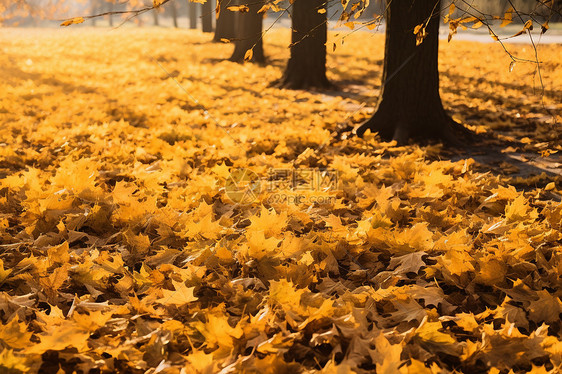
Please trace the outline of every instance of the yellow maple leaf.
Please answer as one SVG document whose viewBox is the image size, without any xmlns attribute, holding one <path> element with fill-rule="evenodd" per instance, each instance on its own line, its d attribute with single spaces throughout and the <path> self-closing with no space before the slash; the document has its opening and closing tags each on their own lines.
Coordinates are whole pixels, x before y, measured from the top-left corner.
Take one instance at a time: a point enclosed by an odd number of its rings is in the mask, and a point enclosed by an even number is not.
<svg viewBox="0 0 562 374">
<path fill-rule="evenodd" d="M 55 325 L 59 325 L 65 321 L 65 316 L 62 310 L 58 306 L 54 305 L 50 305 L 50 310 L 48 314 L 40 310 L 36 312 L 36 316 L 38 324 L 42 326 L 43 329 L 45 329 L 49 326 Z"/>
<path fill-rule="evenodd" d="M 338 237 L 344 238 L 348 235 L 348 231 L 346 227 L 342 223 L 340 218 L 332 214 L 331 214 L 326 218 L 324 218 L 325 223 L 326 221 L 326 226 L 330 228 L 332 233 Z"/>
<path fill-rule="evenodd" d="M 71 192 L 82 197 L 96 197 L 101 191 L 96 181 L 99 166 L 94 160 L 87 158 L 81 158 L 75 161 L 71 155 L 60 162 L 59 166 L 56 170 L 56 174 L 51 178 L 52 186 L 58 190 L 52 191 L 58 194 L 66 191 Z"/>
<path fill-rule="evenodd" d="M 199 300 L 194 294 L 195 287 L 187 287 L 184 282 L 177 282 L 172 279 L 172 283 L 174 287 L 174 291 L 165 289 L 162 289 L 163 297 L 157 300 L 158 303 L 164 305 L 174 305 L 180 307 L 186 305 L 190 303 Z"/>
<path fill-rule="evenodd" d="M 264 354 L 286 352 L 293 344 L 292 338 L 286 337 L 283 333 L 278 333 L 269 339 L 265 341 L 260 343 L 257 348 L 257 351 Z"/>
<path fill-rule="evenodd" d="M 204 336 L 206 345 L 208 349 L 214 349 L 218 348 L 214 353 L 215 356 L 222 356 L 229 355 L 234 345 L 235 339 L 240 339 L 244 334 L 244 330 L 241 322 L 232 327 L 229 321 L 229 317 L 225 312 L 225 308 L 224 303 L 215 308 L 212 308 L 206 311 L 206 322 L 199 322 L 194 324 L 195 328 Z"/>
<path fill-rule="evenodd" d="M 27 331 L 27 324 L 19 321 L 19 318 L 16 316 L 9 321 L 6 325 L 1 325 L 0 332 L 0 340 L 10 347 L 15 349 L 19 349 L 27 347 L 31 344 L 30 339 L 33 334 Z"/>
<path fill-rule="evenodd" d="M 505 278 L 507 271 L 507 267 L 506 263 L 490 256 L 488 256 L 478 261 L 480 269 L 476 274 L 475 281 L 487 285 L 492 286 L 497 285 L 505 280 Z"/>
<path fill-rule="evenodd" d="M 281 240 L 274 237 L 266 238 L 266 237 L 263 231 L 250 231 L 246 233 L 246 237 L 248 241 L 248 245 L 246 251 L 245 251 L 248 256 L 253 258 L 260 259 L 267 257 L 274 257 L 278 255 L 279 249 L 278 247 Z"/>
<path fill-rule="evenodd" d="M 437 259 L 438 263 L 443 269 L 447 271 L 453 275 L 462 275 L 463 273 L 474 272 L 475 269 L 473 264 L 474 260 L 467 251 L 460 248 L 452 248 L 443 255 Z"/>
<path fill-rule="evenodd" d="M 129 229 L 122 233 L 123 234 L 127 242 L 133 249 L 137 254 L 146 254 L 149 249 L 151 244 L 148 236 L 140 233 L 138 235 Z"/>
<path fill-rule="evenodd" d="M 135 199 L 132 194 L 139 189 L 136 186 L 130 183 L 124 181 L 120 181 L 116 183 L 114 188 L 111 194 L 115 204 L 129 204 L 135 201 Z"/>
<path fill-rule="evenodd" d="M 409 374 L 433 374 L 438 371 L 437 370 L 433 370 L 430 368 L 426 367 L 424 362 L 417 360 L 412 358 L 410 363 L 407 367 L 407 370 L 401 370 L 400 373 Z"/>
<path fill-rule="evenodd" d="M 527 202 L 527 199 L 521 194 L 510 203 L 505 209 L 505 215 L 508 222 L 535 220 L 538 216 L 538 212 L 530 207 Z"/>
<path fill-rule="evenodd" d="M 531 302 L 529 308 L 529 318 L 538 323 L 542 322 L 549 323 L 554 323 L 560 320 L 559 316 L 562 311 L 562 302 L 560 298 L 550 293 L 546 290 L 537 291 L 538 300 Z"/>
<path fill-rule="evenodd" d="M 23 351 L 28 354 L 42 354 L 49 350 L 62 350 L 68 347 L 75 348 L 80 352 L 88 351 L 88 340 L 91 332 L 84 329 L 71 320 L 68 320 L 58 326 L 52 325 L 48 326 L 46 331 L 38 335 L 40 339 L 40 343 L 29 346 Z"/>
<path fill-rule="evenodd" d="M 415 331 L 416 337 L 420 339 L 422 344 L 431 349 L 451 354 L 459 352 L 461 347 L 458 344 L 457 340 L 450 334 L 440 331 L 443 327 L 441 322 L 427 322 L 425 319 Z"/>
<path fill-rule="evenodd" d="M 41 277 L 39 280 L 40 284 L 49 297 L 56 297 L 58 291 L 62 286 L 68 279 L 70 265 L 67 263 L 63 265 L 54 269 L 49 275 Z"/>
<path fill-rule="evenodd" d="M 87 331 L 93 332 L 102 327 L 106 325 L 108 321 L 112 318 L 112 312 L 108 312 L 101 310 L 95 310 L 93 311 L 89 311 L 88 314 L 78 314 L 80 313 L 73 314 L 72 318 L 80 329 Z"/>
<path fill-rule="evenodd" d="M 205 353 L 204 350 L 195 350 L 185 357 L 188 363 L 188 372 L 201 373 L 212 373 L 219 372 L 218 367 L 218 363 L 214 356 L 212 352 L 210 353 Z"/>
<path fill-rule="evenodd" d="M 399 368 L 403 362 L 400 357 L 403 349 L 402 344 L 391 344 L 382 332 L 373 339 L 373 341 L 376 349 L 370 354 L 373 360 L 376 365 L 377 373 L 391 374 L 399 372 Z"/>
<path fill-rule="evenodd" d="M 187 223 L 185 233 L 186 236 L 193 238 L 200 236 L 207 239 L 217 239 L 220 235 L 223 229 L 218 220 L 214 221 L 213 219 L 214 213 L 209 213 L 204 216 L 197 222 L 191 222 Z"/>
<path fill-rule="evenodd" d="M 5 269 L 4 267 L 4 263 L 2 259 L 0 259 L 0 284 L 5 281 L 12 272 L 12 269 Z"/>
<path fill-rule="evenodd" d="M 259 216 L 256 215 L 250 218 L 251 225 L 247 228 L 247 232 L 263 231 L 264 235 L 268 238 L 277 236 L 281 234 L 285 228 L 288 222 L 287 212 L 283 211 L 281 214 L 277 214 L 273 209 L 269 210 L 262 205 Z"/>
<path fill-rule="evenodd" d="M 10 349 L 3 349 L 0 353 L 0 369 L 6 370 L 6 373 L 23 373 L 28 372 L 30 364 L 24 355 L 19 355 L 15 353 Z"/>
<path fill-rule="evenodd" d="M 69 245 L 67 241 L 66 241 L 61 244 L 50 248 L 47 250 L 47 254 L 50 264 L 64 264 L 69 262 L 70 258 L 69 249 Z"/>
<path fill-rule="evenodd" d="M 281 307 L 286 311 L 290 311 L 299 314 L 303 314 L 306 309 L 301 306 L 301 299 L 306 291 L 303 289 L 298 289 L 294 283 L 285 279 L 282 279 L 278 281 L 271 281 L 269 291 L 269 301 Z M 293 318 L 288 315 L 287 318 Z"/>
<path fill-rule="evenodd" d="M 428 224 L 424 222 L 422 223 L 417 223 L 409 228 L 398 230 L 389 230 L 383 226 L 369 231 L 367 235 L 369 242 L 379 245 L 387 246 L 393 253 L 401 253 L 399 254 L 421 251 L 428 251 L 432 249 L 433 245 L 433 233 L 427 228 Z"/>
</svg>

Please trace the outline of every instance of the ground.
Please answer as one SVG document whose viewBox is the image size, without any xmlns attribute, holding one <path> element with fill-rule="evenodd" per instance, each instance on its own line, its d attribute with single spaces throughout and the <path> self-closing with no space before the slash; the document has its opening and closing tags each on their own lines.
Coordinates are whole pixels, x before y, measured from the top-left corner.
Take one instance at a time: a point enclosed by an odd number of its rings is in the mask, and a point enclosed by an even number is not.
<svg viewBox="0 0 562 374">
<path fill-rule="evenodd" d="M 562 283 L 562 229 L 561 180 L 562 46 L 540 46 L 542 88 L 530 64 L 517 64 L 510 73 L 510 59 L 499 45 L 466 42 L 441 45 L 442 98 L 455 119 L 481 135 L 481 144 L 464 149 L 444 149 L 439 145 L 397 147 L 368 134 L 362 139 L 350 137 L 349 129 L 372 114 L 382 69 L 383 35 L 361 33 L 329 35 L 338 48 L 328 57 L 328 76 L 340 90 L 314 93 L 275 89 L 268 84 L 281 76 L 288 55 L 289 31 L 280 29 L 265 36 L 269 66 L 228 63 L 233 45 L 210 43 L 212 36 L 193 31 L 125 28 L 112 31 L 86 29 L 36 30 L 3 29 L 0 35 L 0 317 L 0 370 L 18 372 L 150 373 L 203 372 L 373 372 L 431 373 L 444 372 L 556 372 L 562 366 Z M 520 57 L 534 56 L 530 46 L 507 46 Z"/>
</svg>

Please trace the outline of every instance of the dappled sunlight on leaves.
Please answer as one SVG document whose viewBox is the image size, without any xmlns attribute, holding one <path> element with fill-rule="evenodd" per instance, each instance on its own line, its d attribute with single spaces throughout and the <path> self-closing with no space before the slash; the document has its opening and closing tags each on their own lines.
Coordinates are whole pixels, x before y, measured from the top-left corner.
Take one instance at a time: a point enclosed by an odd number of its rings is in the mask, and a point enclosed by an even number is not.
<svg viewBox="0 0 562 374">
<path fill-rule="evenodd" d="M 210 44 L 202 33 L 174 30 L 120 30 L 102 35 L 83 28 L 72 34 L 48 31 L 26 35 L 10 29 L 1 35 L 0 74 L 0 244 L 0 371 L 37 372 L 44 361 L 68 371 L 97 372 L 273 373 L 292 372 L 360 373 L 517 372 L 556 372 L 562 364 L 561 333 L 562 205 L 551 196 L 561 196 L 560 179 L 544 176 L 549 182 L 521 191 L 500 175 L 479 172 L 473 160 L 436 160 L 440 146 L 397 146 L 368 133 L 363 139 L 336 137 L 339 126 L 364 119 L 372 112 L 381 67 L 370 51 L 382 47 L 381 35 L 353 33 L 328 61 L 331 78 L 347 87 L 327 94 L 284 90 L 267 86 L 282 73 L 275 59 L 286 58 L 285 29 L 264 38 L 273 64 L 266 67 L 215 60 L 229 55 L 231 44 Z M 497 130 L 518 139 L 530 137 L 517 146 L 529 152 L 560 150 L 553 138 L 555 117 L 536 118 L 543 113 L 520 69 L 510 73 L 498 48 L 454 41 L 443 49 L 443 96 L 454 113 L 484 132 Z M 560 110 L 560 47 L 544 47 L 545 105 Z M 295 185 L 284 185 L 273 171 L 327 170 L 338 175 L 331 185 L 314 189 L 295 176 Z M 234 201 L 227 181 L 241 169 L 251 170 L 261 182 L 247 201 Z M 348 87 L 360 81 L 366 88 L 354 96 Z M 155 62 L 165 65 L 184 92 Z M 482 54 L 482 60 L 467 62 L 470 53 Z M 349 112 L 369 96 L 368 106 Z"/>
</svg>

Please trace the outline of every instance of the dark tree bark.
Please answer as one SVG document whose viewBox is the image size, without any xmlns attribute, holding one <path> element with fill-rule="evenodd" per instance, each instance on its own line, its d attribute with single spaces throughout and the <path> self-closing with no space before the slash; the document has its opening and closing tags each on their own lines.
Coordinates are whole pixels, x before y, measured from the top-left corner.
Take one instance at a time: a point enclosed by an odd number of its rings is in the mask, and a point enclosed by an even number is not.
<svg viewBox="0 0 562 374">
<path fill-rule="evenodd" d="M 205 32 L 213 32 L 213 13 L 212 0 L 206 0 L 206 2 L 202 4 L 202 31 Z"/>
<path fill-rule="evenodd" d="M 235 13 L 226 8 L 235 4 L 232 0 L 216 0 L 220 5 L 220 12 L 219 16 L 216 21 L 216 26 L 215 35 L 213 41 L 218 42 L 222 39 L 235 39 Z"/>
<path fill-rule="evenodd" d="M 467 135 L 469 131 L 452 120 L 443 107 L 439 92 L 438 53 L 438 40 L 440 0 L 387 0 L 385 55 L 381 88 L 377 109 L 372 117 L 356 129 L 356 133 L 361 136 L 368 129 L 379 134 L 385 140 L 393 139 L 403 144 L 412 138 L 423 140 L 433 138 L 458 143 L 459 136 Z M 427 35 L 422 44 L 417 47 L 414 29 L 417 25 L 424 24 L 429 20 L 426 29 Z"/>
<path fill-rule="evenodd" d="M 326 77 L 326 53 L 327 31 L 327 20 L 326 13 L 320 14 L 317 10 L 326 8 L 326 0 L 294 0 L 292 8 L 292 42 L 290 48 L 291 55 L 284 73 L 281 79 L 273 83 L 280 87 L 292 89 L 307 89 L 314 88 L 325 89 L 333 86 Z"/>
<path fill-rule="evenodd" d="M 176 5 L 175 1 L 171 1 L 169 7 L 170 5 L 170 10 L 174 27 L 177 28 L 178 28 L 178 17 Z"/>
<path fill-rule="evenodd" d="M 197 27 L 197 14 L 198 4 L 188 0 L 188 4 L 189 18 L 190 29 L 196 29 Z"/>
<path fill-rule="evenodd" d="M 249 8 L 249 12 L 236 12 L 235 18 L 236 36 L 235 48 L 230 60 L 236 62 L 243 62 L 247 51 L 253 49 L 253 56 L 249 61 L 260 63 L 265 63 L 265 57 L 263 47 L 262 31 L 263 25 L 263 15 L 256 12 L 261 9 L 264 4 L 264 0 L 240 0 L 238 5 L 245 5 Z"/>
</svg>

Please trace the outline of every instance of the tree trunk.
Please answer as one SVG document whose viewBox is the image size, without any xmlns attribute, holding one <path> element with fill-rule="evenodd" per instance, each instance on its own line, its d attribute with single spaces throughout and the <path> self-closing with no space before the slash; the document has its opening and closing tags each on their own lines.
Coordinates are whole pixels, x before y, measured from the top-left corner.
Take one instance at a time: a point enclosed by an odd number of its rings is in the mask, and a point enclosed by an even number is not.
<svg viewBox="0 0 562 374">
<path fill-rule="evenodd" d="M 196 29 L 197 27 L 197 11 L 198 7 L 196 3 L 193 2 L 188 0 L 189 19 L 190 29 Z"/>
<path fill-rule="evenodd" d="M 393 139 L 403 144 L 410 138 L 424 139 L 435 138 L 455 142 L 455 138 L 468 131 L 452 120 L 444 110 L 439 92 L 438 53 L 438 40 L 440 0 L 393 1 L 387 0 L 385 55 L 380 95 L 377 109 L 372 117 L 356 129 L 356 133 L 360 136 L 368 129 L 379 134 L 385 140 Z M 416 47 L 416 36 L 413 29 L 418 25 L 428 22 L 426 28 L 427 35 L 422 44 Z M 462 133 L 455 135 L 455 131 Z"/>
<path fill-rule="evenodd" d="M 212 24 L 213 13 L 212 0 L 206 0 L 206 2 L 202 4 L 202 31 L 205 32 L 209 32 L 207 33 L 213 32 L 213 22 Z"/>
<path fill-rule="evenodd" d="M 326 13 L 317 13 L 321 9 L 326 9 L 326 0 L 294 0 L 292 8 L 292 42 L 290 48 L 291 55 L 282 78 L 276 84 L 277 86 L 292 89 L 304 89 L 315 88 L 324 89 L 332 87 L 326 76 L 326 53 L 327 31 L 327 20 Z"/>
<path fill-rule="evenodd" d="M 113 12 L 114 9 L 114 5 L 112 1 L 111 0 L 108 4 L 108 10 L 110 13 Z M 111 14 L 108 15 L 109 19 L 109 26 L 112 27 L 114 26 L 113 19 L 113 15 Z"/>
<path fill-rule="evenodd" d="M 152 12 L 153 16 L 154 26 L 159 26 L 159 20 L 158 11 L 157 9 L 153 9 Z"/>
<path fill-rule="evenodd" d="M 98 0 L 91 0 L 91 11 L 92 15 L 94 15 L 98 14 L 99 10 L 98 4 Z M 97 17 L 94 17 L 90 20 L 92 20 L 92 26 L 95 27 L 96 27 L 97 23 Z"/>
<path fill-rule="evenodd" d="M 177 28 L 178 28 L 178 17 L 176 5 L 175 1 L 172 1 L 170 4 L 170 10 L 174 27 Z"/>
<path fill-rule="evenodd" d="M 253 49 L 252 57 L 249 61 L 260 63 L 265 63 L 265 57 L 263 47 L 262 31 L 263 23 L 263 15 L 256 12 L 261 9 L 264 4 L 264 0 L 240 0 L 239 5 L 247 5 L 250 12 L 236 12 L 236 37 L 235 48 L 230 60 L 236 62 L 243 62 L 247 51 Z"/>
<path fill-rule="evenodd" d="M 230 5 L 231 6 L 235 5 L 232 0 L 216 0 L 220 5 L 220 12 L 219 16 L 216 21 L 216 26 L 215 35 L 213 41 L 218 42 L 222 39 L 228 39 L 230 40 L 235 38 L 235 13 L 227 9 Z"/>
</svg>

